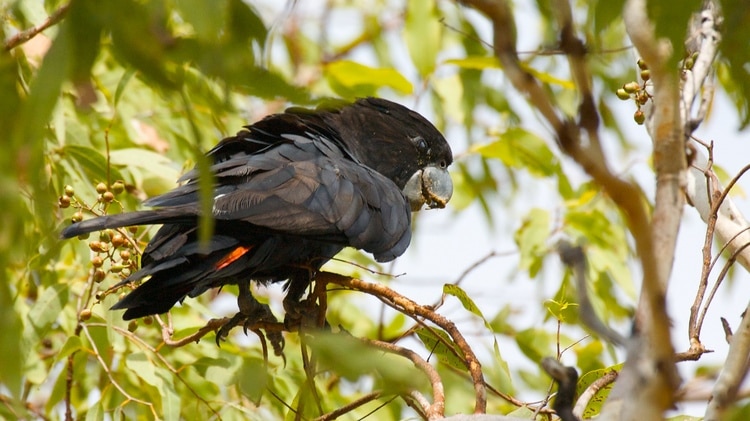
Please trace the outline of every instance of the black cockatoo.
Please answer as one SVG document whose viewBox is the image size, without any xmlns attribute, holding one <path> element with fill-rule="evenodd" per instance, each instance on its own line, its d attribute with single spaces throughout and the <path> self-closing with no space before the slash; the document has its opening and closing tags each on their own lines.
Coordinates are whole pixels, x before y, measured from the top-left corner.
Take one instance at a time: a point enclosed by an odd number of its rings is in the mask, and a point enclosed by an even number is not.
<svg viewBox="0 0 750 421">
<path fill-rule="evenodd" d="M 402 106 L 384 99 L 367 98 L 351 103 L 314 109 L 291 108 L 282 113 L 270 115 L 223 140 L 208 153 L 215 181 L 213 203 L 214 233 L 206 245 L 198 241 L 197 227 L 200 211 L 197 170 L 190 171 L 178 181 L 185 183 L 167 193 L 144 202 L 154 209 L 103 216 L 73 224 L 63 230 L 62 237 L 67 238 L 102 229 L 149 224 L 163 224 L 143 252 L 140 269 L 120 284 L 149 278 L 115 305 L 112 309 L 125 309 L 126 320 L 165 312 L 187 296 L 194 297 L 212 288 L 233 284 L 240 285 L 239 312 L 232 325 L 257 317 L 258 304 L 249 292 L 249 282 L 289 282 L 284 305 L 288 312 L 300 299 L 322 265 L 347 246 L 365 250 L 382 262 L 393 260 L 404 252 L 410 243 L 411 213 L 423 207 L 443 208 L 452 195 L 452 182 L 447 170 L 452 161 L 451 149 L 442 134 L 421 115 Z"/>
</svg>

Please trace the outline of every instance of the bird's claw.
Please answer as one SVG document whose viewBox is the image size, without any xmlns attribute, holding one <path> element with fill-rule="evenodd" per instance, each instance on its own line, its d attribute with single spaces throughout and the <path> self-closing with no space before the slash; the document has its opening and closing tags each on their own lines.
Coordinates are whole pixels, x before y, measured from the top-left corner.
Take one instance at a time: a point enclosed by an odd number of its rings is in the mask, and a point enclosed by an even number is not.
<svg viewBox="0 0 750 421">
<path fill-rule="evenodd" d="M 247 334 L 247 328 L 246 330 L 247 320 L 247 316 L 239 312 L 236 314 L 223 325 L 218 329 L 216 336 L 216 344 L 220 347 L 221 341 L 226 339 L 232 329 L 244 321 L 243 326 L 245 329 L 245 334 Z"/>
<path fill-rule="evenodd" d="M 277 320 L 268 306 L 256 302 L 256 305 L 252 306 L 252 311 L 248 314 L 241 311 L 237 313 L 222 326 L 217 330 L 216 339 L 217 346 L 220 346 L 221 341 L 227 338 L 231 330 L 237 326 L 241 325 L 246 336 L 249 330 L 255 331 L 260 337 L 264 334 L 251 328 L 258 322 L 277 323 Z M 281 332 L 275 331 L 265 333 L 264 337 L 269 341 L 274 351 L 275 355 L 281 356 L 285 343 L 285 341 Z"/>
</svg>

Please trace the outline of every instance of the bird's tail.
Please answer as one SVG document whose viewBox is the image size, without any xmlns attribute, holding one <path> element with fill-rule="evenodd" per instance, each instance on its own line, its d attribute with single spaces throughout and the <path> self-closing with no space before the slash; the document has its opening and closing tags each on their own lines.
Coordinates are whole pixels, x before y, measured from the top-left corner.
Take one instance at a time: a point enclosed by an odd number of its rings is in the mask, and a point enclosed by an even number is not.
<svg viewBox="0 0 750 421">
<path fill-rule="evenodd" d="M 102 216 L 92 219 L 86 220 L 70 225 L 61 232 L 61 238 L 69 238 L 83 234 L 110 228 L 115 228 L 151 224 L 177 223 L 195 221 L 198 216 L 193 207 L 171 207 L 167 208 L 132 212 Z"/>
</svg>

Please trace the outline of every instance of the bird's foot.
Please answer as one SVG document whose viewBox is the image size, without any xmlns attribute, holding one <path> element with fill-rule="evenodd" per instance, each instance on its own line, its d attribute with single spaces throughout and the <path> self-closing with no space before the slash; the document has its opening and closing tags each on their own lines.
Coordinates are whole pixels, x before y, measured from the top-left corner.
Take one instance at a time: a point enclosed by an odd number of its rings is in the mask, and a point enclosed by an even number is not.
<svg viewBox="0 0 750 421">
<path fill-rule="evenodd" d="M 259 303 L 249 292 L 241 288 L 238 300 L 239 312 L 218 329 L 216 337 L 216 342 L 220 347 L 220 341 L 226 339 L 232 329 L 237 326 L 241 325 L 246 336 L 248 329 L 252 330 L 261 336 L 263 335 L 255 326 L 259 323 L 279 323 L 268 305 Z M 281 356 L 284 346 L 284 339 L 280 331 L 266 331 L 265 336 L 271 344 L 276 356 Z"/>
<path fill-rule="evenodd" d="M 304 300 L 300 301 L 284 300 L 283 304 L 285 311 L 284 325 L 287 330 L 312 330 L 324 328 L 328 326 L 327 321 L 323 317 L 321 325 L 321 314 L 322 308 L 317 302 L 315 298 L 311 296 Z"/>
</svg>

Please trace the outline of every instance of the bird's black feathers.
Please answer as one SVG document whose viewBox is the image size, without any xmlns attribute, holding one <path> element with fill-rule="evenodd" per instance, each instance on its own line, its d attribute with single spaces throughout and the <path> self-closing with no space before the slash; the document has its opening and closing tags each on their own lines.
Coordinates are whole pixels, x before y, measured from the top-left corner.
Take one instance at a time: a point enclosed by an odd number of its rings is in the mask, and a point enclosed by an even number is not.
<svg viewBox="0 0 750 421">
<path fill-rule="evenodd" d="M 217 144 L 208 154 L 215 179 L 213 213 L 215 221 L 214 234 L 207 245 L 198 243 L 197 222 L 200 212 L 197 169 L 190 171 L 179 180 L 185 184 L 143 203 L 155 209 L 104 216 L 68 226 L 61 234 L 66 238 L 102 229 L 145 224 L 163 224 L 144 251 L 140 269 L 123 282 L 150 278 L 112 308 L 127 309 L 123 318 L 128 319 L 164 312 L 186 296 L 195 297 L 210 288 L 252 280 L 262 283 L 284 281 L 307 285 L 312 273 L 344 247 L 350 246 L 370 252 L 380 261 L 389 261 L 403 254 L 410 242 L 411 211 L 424 203 L 441 208 L 449 198 L 452 187 L 445 168 L 453 161 L 450 148 L 438 130 L 419 114 L 392 102 L 374 98 L 367 98 L 348 105 L 311 110 L 295 108 L 265 118 Z M 422 183 L 428 166 L 439 169 L 443 189 L 427 198 L 425 193 L 433 183 Z"/>
</svg>

